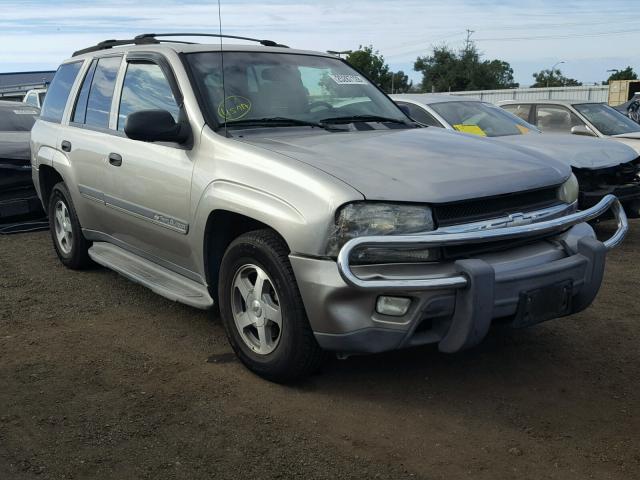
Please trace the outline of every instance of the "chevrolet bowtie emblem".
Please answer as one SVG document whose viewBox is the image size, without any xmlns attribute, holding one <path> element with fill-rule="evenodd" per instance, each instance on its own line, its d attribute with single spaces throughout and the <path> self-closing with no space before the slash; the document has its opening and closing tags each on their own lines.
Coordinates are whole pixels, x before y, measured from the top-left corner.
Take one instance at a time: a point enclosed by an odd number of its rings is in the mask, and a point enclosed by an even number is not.
<svg viewBox="0 0 640 480">
<path fill-rule="evenodd" d="M 526 225 L 532 223 L 533 219 L 533 215 L 526 215 L 522 213 L 513 213 L 496 221 L 490 224 L 490 228 L 508 227 Z"/>
</svg>

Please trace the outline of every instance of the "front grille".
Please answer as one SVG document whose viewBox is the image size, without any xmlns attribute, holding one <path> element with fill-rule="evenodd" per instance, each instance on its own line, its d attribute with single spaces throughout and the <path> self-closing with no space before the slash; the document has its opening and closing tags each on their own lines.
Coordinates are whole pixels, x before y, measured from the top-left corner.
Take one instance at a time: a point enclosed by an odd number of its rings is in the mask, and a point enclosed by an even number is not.
<svg viewBox="0 0 640 480">
<path fill-rule="evenodd" d="M 560 203 L 557 197 L 557 187 L 549 188 L 470 200 L 436 205 L 432 208 L 439 228 L 443 227 L 505 216 L 510 214 L 537 210 L 553 206 Z"/>
</svg>

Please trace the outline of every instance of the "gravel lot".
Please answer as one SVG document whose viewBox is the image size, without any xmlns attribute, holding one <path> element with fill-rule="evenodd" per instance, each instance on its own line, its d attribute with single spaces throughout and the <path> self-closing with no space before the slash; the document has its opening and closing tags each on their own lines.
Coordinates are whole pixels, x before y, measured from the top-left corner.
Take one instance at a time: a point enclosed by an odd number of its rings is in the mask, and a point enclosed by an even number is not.
<svg viewBox="0 0 640 480">
<path fill-rule="evenodd" d="M 640 479 L 640 338 L 638 298 L 640 250 L 640 221 L 634 221 L 625 245 L 610 256 L 605 283 L 596 303 L 584 313 L 514 333 L 494 332 L 480 348 L 448 357 L 431 347 L 330 362 L 319 375 L 294 388 L 270 384 L 249 373 L 233 358 L 219 321 L 202 312 L 169 302 L 103 268 L 79 273 L 64 269 L 55 257 L 48 232 L 0 237 L 0 479 L 178 478 L 182 479 L 281 478 L 569 479 Z"/>
</svg>

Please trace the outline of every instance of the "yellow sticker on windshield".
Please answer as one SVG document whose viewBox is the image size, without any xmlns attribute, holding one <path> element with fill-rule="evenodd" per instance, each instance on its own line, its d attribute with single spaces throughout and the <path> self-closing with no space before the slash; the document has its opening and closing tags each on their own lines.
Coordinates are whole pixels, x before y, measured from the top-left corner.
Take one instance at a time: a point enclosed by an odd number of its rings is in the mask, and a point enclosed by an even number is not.
<svg viewBox="0 0 640 480">
<path fill-rule="evenodd" d="M 526 127 L 516 124 L 516 126 L 520 132 L 522 134 L 526 134 L 530 132 L 530 131 L 531 130 Z"/>
<path fill-rule="evenodd" d="M 486 134 L 479 126 L 475 125 L 459 124 L 455 124 L 457 125 L 453 125 L 454 129 L 461 132 L 478 135 L 481 136 L 486 136 Z"/>
<path fill-rule="evenodd" d="M 251 109 L 252 105 L 250 100 L 241 96 L 229 96 L 219 104 L 217 112 L 220 117 L 228 121 L 239 120 L 248 114 Z"/>
</svg>

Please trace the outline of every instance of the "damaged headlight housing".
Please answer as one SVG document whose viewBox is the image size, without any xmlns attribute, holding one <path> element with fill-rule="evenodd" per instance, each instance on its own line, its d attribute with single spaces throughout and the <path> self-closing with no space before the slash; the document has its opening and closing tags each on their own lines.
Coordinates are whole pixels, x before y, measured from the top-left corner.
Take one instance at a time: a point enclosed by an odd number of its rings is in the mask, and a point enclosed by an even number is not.
<svg viewBox="0 0 640 480">
<path fill-rule="evenodd" d="M 338 212 L 335 225 L 329 237 L 327 248 L 327 255 L 335 258 L 345 243 L 354 238 L 365 236 L 398 235 L 412 234 L 434 230 L 435 226 L 431 208 L 423 205 L 400 204 L 376 202 L 356 202 L 343 206 Z M 357 248 L 353 251 L 351 257 L 351 263 L 356 264 L 387 263 L 403 263 L 434 261 L 440 258 L 439 249 L 411 248 L 391 248 L 382 246 Z"/>
<path fill-rule="evenodd" d="M 571 204 L 578 200 L 579 192 L 579 184 L 575 174 L 572 173 L 570 177 L 559 187 L 558 192 L 558 197 L 561 201 L 566 203 Z"/>
</svg>

